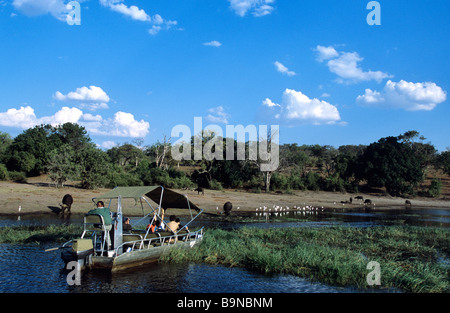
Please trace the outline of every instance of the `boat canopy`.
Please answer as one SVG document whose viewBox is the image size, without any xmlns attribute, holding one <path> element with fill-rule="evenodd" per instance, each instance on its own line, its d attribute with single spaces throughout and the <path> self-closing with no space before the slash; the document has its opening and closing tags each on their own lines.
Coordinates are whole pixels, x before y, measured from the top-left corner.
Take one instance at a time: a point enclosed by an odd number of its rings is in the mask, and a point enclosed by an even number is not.
<svg viewBox="0 0 450 313">
<path fill-rule="evenodd" d="M 144 195 L 162 207 L 164 210 L 172 208 L 181 209 L 193 209 L 198 212 L 201 210 L 196 205 L 189 201 L 185 195 L 178 193 L 170 189 L 165 188 L 161 186 L 138 186 L 136 187 L 117 187 L 111 190 L 105 194 L 94 198 L 95 199 L 111 199 L 121 197 L 122 199 L 127 198 L 140 198 L 144 196 Z"/>
</svg>

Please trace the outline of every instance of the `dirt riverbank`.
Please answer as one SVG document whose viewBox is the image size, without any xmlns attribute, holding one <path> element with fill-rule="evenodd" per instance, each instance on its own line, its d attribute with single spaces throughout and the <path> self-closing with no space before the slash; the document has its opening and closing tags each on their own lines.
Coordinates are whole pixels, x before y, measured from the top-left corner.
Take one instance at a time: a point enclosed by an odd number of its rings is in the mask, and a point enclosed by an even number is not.
<svg viewBox="0 0 450 313">
<path fill-rule="evenodd" d="M 307 205 L 327 209 L 346 208 L 363 209 L 365 205 L 354 197 L 359 195 L 367 199 L 371 199 L 375 208 L 391 209 L 396 208 L 405 208 L 405 198 L 394 197 L 371 194 L 358 194 L 331 192 L 295 191 L 291 194 L 263 193 L 255 193 L 238 190 L 226 190 L 222 191 L 206 190 L 204 195 L 188 190 L 175 190 L 181 193 L 186 194 L 191 201 L 209 213 L 215 214 L 220 213 L 225 202 L 230 201 L 233 205 L 233 211 L 240 212 L 247 211 L 254 212 L 257 208 L 266 206 L 267 210 L 275 205 L 283 208 L 287 206 L 291 209 L 295 206 L 302 207 Z M 72 213 L 84 213 L 93 208 L 94 204 L 91 198 L 98 197 L 109 189 L 89 190 L 80 189 L 70 184 L 63 188 L 56 188 L 50 185 L 43 176 L 29 179 L 27 183 L 17 183 L 0 181 L 0 215 L 19 215 L 39 213 L 58 213 L 61 200 L 64 195 L 68 193 L 74 197 L 74 203 L 72 207 Z M 428 208 L 439 208 L 450 209 L 450 200 L 417 197 L 410 200 L 413 207 Z M 127 215 L 142 215 L 141 207 L 133 204 L 127 211 Z M 351 196 L 353 198 L 352 203 L 341 203 L 349 200 Z"/>
</svg>

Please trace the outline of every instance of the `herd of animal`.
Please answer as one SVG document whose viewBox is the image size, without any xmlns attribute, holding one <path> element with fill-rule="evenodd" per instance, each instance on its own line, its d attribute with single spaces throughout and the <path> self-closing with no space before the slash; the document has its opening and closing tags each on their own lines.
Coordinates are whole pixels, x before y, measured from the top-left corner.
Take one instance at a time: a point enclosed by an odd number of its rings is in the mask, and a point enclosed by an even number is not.
<svg viewBox="0 0 450 313">
<path fill-rule="evenodd" d="M 61 211 L 58 213 L 65 214 L 66 209 L 70 215 L 73 202 L 73 197 L 69 194 L 65 194 L 60 205 Z M 323 210 L 323 205 L 321 209 L 320 208 L 307 205 L 301 206 L 296 206 L 294 205 L 292 209 L 294 210 L 307 211 L 314 211 Z M 357 196 L 353 198 L 358 201 L 359 204 L 364 204 L 364 206 L 375 206 L 371 199 L 366 199 L 362 196 Z M 233 207 L 232 203 L 228 201 L 223 206 L 223 212 L 226 216 L 230 215 Z M 291 210 L 287 205 L 285 208 L 278 206 L 274 205 L 273 208 L 268 209 L 268 212 L 273 209 L 275 212 L 285 210 Z M 351 196 L 348 201 L 340 201 L 341 205 L 350 204 L 354 204 L 353 199 Z M 193 190 L 198 192 L 198 196 L 201 192 L 204 196 L 204 190 L 201 186 Z M 405 207 L 411 207 L 412 205 L 411 200 L 405 200 Z M 256 209 L 257 213 L 259 209 L 261 211 L 266 211 L 267 207 L 257 207 Z M 216 209 L 220 214 L 222 214 L 217 206 Z M 333 203 L 336 204 L 336 202 Z"/>
</svg>

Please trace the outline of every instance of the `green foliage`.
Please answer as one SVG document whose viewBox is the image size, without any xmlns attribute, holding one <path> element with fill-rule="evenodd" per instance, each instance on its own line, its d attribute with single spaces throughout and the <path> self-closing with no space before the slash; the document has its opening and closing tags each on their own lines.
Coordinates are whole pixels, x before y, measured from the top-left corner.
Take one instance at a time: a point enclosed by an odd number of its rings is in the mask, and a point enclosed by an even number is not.
<svg viewBox="0 0 450 313">
<path fill-rule="evenodd" d="M 27 181 L 27 177 L 25 173 L 24 172 L 10 171 L 9 172 L 9 179 L 12 181 L 20 183 L 26 183 Z"/>
<path fill-rule="evenodd" d="M 5 181 L 3 180 L 8 180 L 9 178 L 9 174 L 7 169 L 5 165 L 0 163 L 0 180 Z"/>
<path fill-rule="evenodd" d="M 383 138 L 369 146 L 344 145 L 337 149 L 331 146 L 286 144 L 279 146 L 279 168 L 271 172 L 260 172 L 260 160 L 248 160 L 251 145 L 247 141 L 243 146 L 236 141 L 218 138 L 214 146 L 207 146 L 214 137 L 212 133 L 203 134 L 200 147 L 216 151 L 222 143 L 223 152 L 227 151 L 226 144 L 233 144 L 234 152 L 234 160 L 203 159 L 194 161 L 194 137 L 191 138 L 191 161 L 176 161 L 171 158 L 170 139 L 142 148 L 126 142 L 105 152 L 95 147 L 88 135 L 86 129 L 76 124 L 68 123 L 59 126 L 43 125 L 28 129 L 13 139 L 8 134 L 0 132 L 0 163 L 6 164 L 6 170 L 1 168 L 0 179 L 5 179 L 7 172 L 13 172 L 13 178 L 20 178 L 19 175 L 36 175 L 47 172 L 57 186 L 62 186 L 68 180 L 80 180 L 82 188 L 96 188 L 102 186 L 156 185 L 160 184 L 172 188 L 183 188 L 197 186 L 219 190 L 226 188 L 243 188 L 258 191 L 265 189 L 290 191 L 294 190 L 358 191 L 360 184 L 365 184 L 370 187 L 385 187 L 388 192 L 393 195 L 414 194 L 423 177 L 424 169 L 431 164 L 449 174 L 450 162 L 449 150 L 438 155 L 431 144 L 425 143 L 417 131 L 409 131 L 400 136 Z M 174 167 L 179 165 L 191 166 L 194 171 L 188 176 Z M 238 160 L 238 147 L 244 148 L 247 160 Z M 136 145 L 140 146 L 143 142 L 138 140 Z M 437 192 L 436 185 L 431 193 Z"/>
<path fill-rule="evenodd" d="M 429 196 L 434 197 L 438 197 L 441 195 L 442 191 L 442 183 L 441 179 L 438 179 L 434 178 L 431 183 L 428 192 Z"/>
<path fill-rule="evenodd" d="M 108 183 L 107 175 L 108 175 L 111 165 L 107 154 L 99 149 L 95 148 L 92 144 L 85 147 L 76 153 L 76 162 L 80 167 L 79 178 L 81 181 L 81 187 L 85 189 L 97 189 L 95 188 L 106 186 Z"/>
<path fill-rule="evenodd" d="M 369 146 L 358 160 L 360 168 L 358 173 L 359 179 L 363 179 L 367 180 L 369 186 L 374 187 L 385 187 L 388 193 L 394 196 L 405 194 L 410 194 L 414 193 L 414 189 L 423 179 L 423 169 L 420 165 L 420 160 L 416 156 L 413 150 L 408 144 L 399 142 L 397 137 L 389 137 L 380 139 L 377 143 L 373 143 Z"/>
<path fill-rule="evenodd" d="M 435 167 L 444 171 L 444 173 L 450 176 L 450 150 L 447 150 L 438 155 L 435 161 Z"/>
<path fill-rule="evenodd" d="M 361 228 L 336 226 L 316 228 L 307 227 L 289 228 L 274 228 L 266 229 L 245 227 L 229 231 L 218 229 L 207 230 L 201 244 L 192 249 L 173 251 L 162 261 L 181 262 L 194 262 L 233 267 L 241 267 L 268 274 L 288 274 L 308 278 L 332 285 L 347 286 L 351 285 L 361 288 L 375 288 L 367 285 L 366 278 L 368 273 L 367 264 L 371 261 L 377 261 L 382 269 L 382 288 L 398 288 L 407 292 L 450 292 L 450 283 L 446 267 L 439 263 L 439 256 L 449 257 L 450 238 L 448 230 L 444 228 L 402 226 Z"/>
<path fill-rule="evenodd" d="M 47 165 L 47 169 L 48 175 L 51 181 L 55 183 L 56 187 L 63 187 L 65 182 L 69 180 L 73 180 L 77 178 L 77 174 L 80 169 L 80 165 L 76 161 L 76 155 L 74 150 L 70 144 L 64 144 L 50 152 L 49 157 L 49 164 Z"/>
</svg>

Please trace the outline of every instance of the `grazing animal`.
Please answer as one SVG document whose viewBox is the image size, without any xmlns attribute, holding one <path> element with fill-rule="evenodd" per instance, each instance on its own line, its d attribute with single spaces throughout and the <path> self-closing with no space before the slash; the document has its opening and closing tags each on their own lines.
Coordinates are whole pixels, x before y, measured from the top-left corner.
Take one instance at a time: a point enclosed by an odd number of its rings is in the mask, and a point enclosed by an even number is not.
<svg viewBox="0 0 450 313">
<path fill-rule="evenodd" d="M 356 196 L 355 199 L 358 200 L 363 200 L 365 199 L 361 196 Z"/>
<path fill-rule="evenodd" d="M 226 202 L 223 207 L 223 210 L 226 216 L 229 216 L 231 212 L 232 208 L 232 203 L 230 202 Z"/>
<path fill-rule="evenodd" d="M 405 200 L 405 206 L 412 206 L 412 204 L 410 200 Z"/>
<path fill-rule="evenodd" d="M 373 202 L 369 199 L 367 199 L 364 201 L 364 205 L 371 205 L 372 203 Z"/>
<path fill-rule="evenodd" d="M 62 200 L 62 204 L 60 204 L 61 209 L 60 213 L 61 212 L 63 215 L 66 209 L 67 209 L 69 214 L 71 211 L 71 206 L 73 203 L 73 199 L 71 195 L 69 194 L 64 195 L 64 196 Z"/>
<path fill-rule="evenodd" d="M 194 189 L 194 191 L 198 191 L 198 195 L 199 195 L 201 191 L 202 195 L 204 195 L 204 189 L 201 187 L 197 187 L 199 188 Z"/>
</svg>

